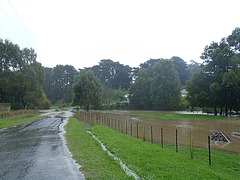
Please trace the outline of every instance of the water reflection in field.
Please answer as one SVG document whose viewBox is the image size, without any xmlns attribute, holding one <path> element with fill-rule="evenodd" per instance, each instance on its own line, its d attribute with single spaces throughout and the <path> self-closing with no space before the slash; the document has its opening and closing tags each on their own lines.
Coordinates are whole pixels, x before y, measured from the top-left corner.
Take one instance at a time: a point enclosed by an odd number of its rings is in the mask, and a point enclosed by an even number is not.
<svg viewBox="0 0 240 180">
<path fill-rule="evenodd" d="M 207 148 L 208 146 L 208 135 L 210 135 L 214 132 L 221 131 L 225 132 L 230 138 L 234 139 L 234 141 L 229 143 L 223 142 L 217 144 L 213 141 L 211 141 L 211 147 L 218 150 L 233 153 L 240 154 L 240 138 L 231 136 L 231 132 L 240 132 L 240 118 L 233 118 L 212 120 L 198 119 L 191 120 L 187 119 L 181 120 L 164 119 L 143 117 L 130 114 L 139 113 L 145 113 L 141 111 L 134 112 L 132 111 L 92 111 L 90 112 L 80 111 L 75 114 L 80 118 L 80 119 L 93 125 L 106 125 L 116 130 L 120 131 L 124 133 L 138 138 L 143 140 L 144 136 L 143 133 L 145 128 L 145 137 L 146 141 L 157 143 L 161 143 L 161 127 L 163 131 L 163 137 L 164 143 L 175 145 L 176 143 L 176 128 L 178 132 L 178 145 L 189 146 L 190 144 L 190 132 L 194 133 L 193 134 L 193 141 L 194 147 Z"/>
</svg>

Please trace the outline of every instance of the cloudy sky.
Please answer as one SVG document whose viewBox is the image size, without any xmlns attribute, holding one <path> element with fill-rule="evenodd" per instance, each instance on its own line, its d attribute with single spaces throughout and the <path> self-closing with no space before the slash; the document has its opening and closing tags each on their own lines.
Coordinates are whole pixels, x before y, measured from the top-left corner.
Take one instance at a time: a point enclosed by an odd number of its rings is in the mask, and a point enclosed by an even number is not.
<svg viewBox="0 0 240 180">
<path fill-rule="evenodd" d="M 240 27 L 240 15 L 239 10 L 240 4 L 240 0 L 200 0 L 196 1 L 190 0 L 83 0 L 0 0 L 0 38 L 10 40 L 21 47 L 33 47 L 38 55 L 38 60 L 43 66 L 52 67 L 58 64 L 67 64 L 72 65 L 76 68 L 90 67 L 97 64 L 102 59 L 110 59 L 132 67 L 136 67 L 140 64 L 152 58 L 170 58 L 173 56 L 179 56 L 187 62 L 191 60 L 202 62 L 200 58 L 205 46 L 210 44 L 213 41 L 219 42 L 222 38 L 228 36 L 236 27 Z"/>
</svg>

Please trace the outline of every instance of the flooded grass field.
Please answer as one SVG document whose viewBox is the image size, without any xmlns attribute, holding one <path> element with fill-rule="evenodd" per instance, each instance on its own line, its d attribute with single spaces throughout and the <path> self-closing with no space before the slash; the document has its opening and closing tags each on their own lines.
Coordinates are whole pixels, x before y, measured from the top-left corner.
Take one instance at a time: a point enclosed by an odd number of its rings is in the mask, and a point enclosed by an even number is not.
<svg viewBox="0 0 240 180">
<path fill-rule="evenodd" d="M 144 117 L 136 115 L 131 115 L 138 113 L 148 113 L 150 112 L 130 111 L 92 111 L 90 112 L 80 111 L 75 114 L 80 119 L 92 125 L 105 125 L 110 127 L 121 132 L 140 139 L 144 139 L 147 141 L 161 144 L 163 138 L 163 145 L 166 144 L 176 145 L 176 128 L 178 133 L 177 138 L 177 144 L 181 146 L 190 146 L 190 131 L 193 135 L 193 144 L 194 148 L 208 148 L 208 135 L 210 135 L 214 132 L 223 132 L 231 138 L 234 142 L 219 142 L 211 141 L 211 148 L 217 150 L 236 154 L 240 154 L 240 138 L 236 136 L 232 136 L 232 132 L 240 132 L 240 118 L 234 117 L 229 118 L 225 119 L 164 119 L 149 117 Z M 176 113 L 174 112 L 167 112 L 170 113 Z M 160 136 L 162 132 L 163 136 Z"/>
</svg>

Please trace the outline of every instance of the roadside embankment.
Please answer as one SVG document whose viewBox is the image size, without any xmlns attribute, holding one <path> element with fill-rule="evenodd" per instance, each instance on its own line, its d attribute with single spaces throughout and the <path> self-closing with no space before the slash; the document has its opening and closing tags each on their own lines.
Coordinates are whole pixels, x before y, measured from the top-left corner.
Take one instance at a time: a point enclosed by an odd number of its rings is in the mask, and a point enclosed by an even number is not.
<svg viewBox="0 0 240 180">
<path fill-rule="evenodd" d="M 77 163 L 81 165 L 80 170 L 84 175 L 86 179 L 124 179 L 122 180 L 129 179 L 135 179 L 132 177 L 127 176 L 125 172 L 121 168 L 118 162 L 109 156 L 107 152 L 102 150 L 101 145 L 86 131 L 85 126 L 81 122 L 74 118 L 70 118 L 68 123 L 65 127 L 66 132 L 65 136 L 67 141 L 67 145 Z"/>
<path fill-rule="evenodd" d="M 1 114 L 0 121 L 0 128 L 4 128 L 12 126 L 14 126 L 26 123 L 30 121 L 36 120 L 41 118 L 37 112 L 35 111 L 31 111 L 23 110 L 21 111 L 16 111 L 10 112 L 3 114 Z"/>
<path fill-rule="evenodd" d="M 179 147 L 179 151 L 177 154 L 174 147 L 166 145 L 162 149 L 160 145 L 152 144 L 130 136 L 121 133 L 105 126 L 95 126 L 89 129 L 105 146 L 113 155 L 117 157 L 142 179 L 238 179 L 240 174 L 240 155 L 212 151 L 212 165 L 208 166 L 208 151 L 203 149 L 194 149 L 195 154 L 194 159 L 191 159 L 189 155 L 189 149 L 184 147 Z M 120 166 L 116 165 L 118 168 L 111 165 L 118 162 L 116 162 L 101 149 L 99 142 L 95 141 L 86 131 L 84 125 L 72 117 L 66 127 L 67 133 L 67 143 L 70 150 L 73 154 L 73 158 L 82 166 L 81 171 L 86 175 L 87 179 L 125 179 L 127 178 L 121 170 Z M 103 165 L 102 163 L 110 163 L 110 164 Z"/>
<path fill-rule="evenodd" d="M 143 179 L 214 179 L 238 179 L 240 174 L 240 156 L 238 155 L 213 151 L 212 153 L 213 163 L 212 167 L 208 165 L 208 151 L 201 149 L 195 149 L 195 159 L 191 159 L 189 155 L 189 149 L 187 148 L 181 147 L 178 153 L 176 153 L 174 147 L 170 146 L 166 146 L 162 149 L 159 145 L 149 143 L 121 133 L 105 126 L 94 126 L 92 129 L 92 133 L 95 134 L 106 147 L 110 152 L 122 160 L 132 170 L 137 174 Z"/>
</svg>

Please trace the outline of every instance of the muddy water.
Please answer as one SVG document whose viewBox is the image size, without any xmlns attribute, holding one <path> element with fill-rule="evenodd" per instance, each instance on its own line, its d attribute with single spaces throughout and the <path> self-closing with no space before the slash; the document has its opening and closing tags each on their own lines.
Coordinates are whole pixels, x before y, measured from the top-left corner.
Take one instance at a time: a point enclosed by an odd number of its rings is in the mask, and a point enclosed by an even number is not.
<svg viewBox="0 0 240 180">
<path fill-rule="evenodd" d="M 216 144 L 215 141 L 211 141 L 211 148 L 222 151 L 231 153 L 240 154 L 240 138 L 231 135 L 232 132 L 240 132 L 240 118 L 234 118 L 214 120 L 205 120 L 201 119 L 187 120 L 189 119 L 182 120 L 178 120 L 164 119 L 143 117 L 130 115 L 137 112 L 129 111 L 93 111 L 88 113 L 81 111 L 76 114 L 80 119 L 85 121 L 93 125 L 105 125 L 129 135 L 142 139 L 144 138 L 143 132 L 145 131 L 145 139 L 150 142 L 157 143 L 161 143 L 161 128 L 163 133 L 163 139 L 164 143 L 175 145 L 176 143 L 176 128 L 178 133 L 178 145 L 190 146 L 190 132 L 194 133 L 193 134 L 193 147 L 208 148 L 208 135 L 210 135 L 214 132 L 221 131 L 225 132 L 230 138 L 234 140 L 233 142 L 223 142 Z M 139 110 L 137 113 L 141 113 Z"/>
</svg>

